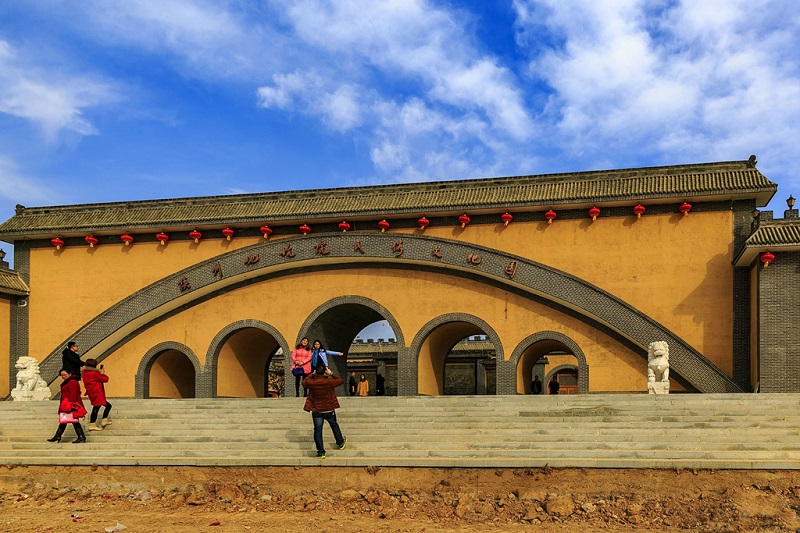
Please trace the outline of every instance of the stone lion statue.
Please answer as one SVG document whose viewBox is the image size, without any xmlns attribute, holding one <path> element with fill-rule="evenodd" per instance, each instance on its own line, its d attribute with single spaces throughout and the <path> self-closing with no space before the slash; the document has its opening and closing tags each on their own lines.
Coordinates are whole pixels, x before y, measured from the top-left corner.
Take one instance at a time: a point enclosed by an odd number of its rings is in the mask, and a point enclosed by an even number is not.
<svg viewBox="0 0 800 533">
<path fill-rule="evenodd" d="M 648 382 L 669 382 L 669 350 L 668 343 L 664 341 L 654 341 L 649 344 L 648 351 Z"/>
<path fill-rule="evenodd" d="M 25 391 L 49 391 L 47 383 L 41 378 L 39 366 L 38 362 L 35 358 L 27 356 L 21 356 L 15 364 L 15 368 L 18 370 L 16 380 L 16 386 L 14 390 Z"/>
</svg>

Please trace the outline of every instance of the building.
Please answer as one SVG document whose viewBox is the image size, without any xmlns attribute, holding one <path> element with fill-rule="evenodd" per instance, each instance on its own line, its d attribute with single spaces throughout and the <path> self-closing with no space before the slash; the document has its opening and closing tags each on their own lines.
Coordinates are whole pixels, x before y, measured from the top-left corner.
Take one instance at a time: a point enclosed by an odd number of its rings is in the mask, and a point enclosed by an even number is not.
<svg viewBox="0 0 800 533">
<path fill-rule="evenodd" d="M 400 395 L 445 394 L 445 364 L 452 349 L 464 339 L 480 335 L 494 352 L 493 393 L 527 393 L 534 370 L 544 360 L 574 377 L 577 393 L 646 391 L 646 353 L 649 342 L 665 339 L 670 345 L 672 391 L 696 392 L 799 391 L 800 341 L 796 340 L 797 306 L 790 296 L 800 283 L 800 221 L 792 203 L 780 221 L 756 209 L 768 204 L 778 187 L 758 171 L 754 156 L 745 161 L 398 185 L 30 208 L 21 206 L 0 228 L 0 239 L 15 245 L 15 270 L 0 273 L 0 342 L 10 384 L 15 359 L 26 354 L 40 359 L 43 377 L 55 387 L 61 351 L 68 340 L 77 340 L 84 356 L 103 360 L 112 379 L 106 390 L 114 397 L 259 397 L 268 394 L 268 368 L 276 353 L 288 353 L 304 335 L 338 351 L 358 351 L 352 340 L 366 325 L 386 319 L 396 337 L 396 376 L 386 385 Z M 339 373 L 347 371 L 345 357 L 331 361 Z"/>
</svg>

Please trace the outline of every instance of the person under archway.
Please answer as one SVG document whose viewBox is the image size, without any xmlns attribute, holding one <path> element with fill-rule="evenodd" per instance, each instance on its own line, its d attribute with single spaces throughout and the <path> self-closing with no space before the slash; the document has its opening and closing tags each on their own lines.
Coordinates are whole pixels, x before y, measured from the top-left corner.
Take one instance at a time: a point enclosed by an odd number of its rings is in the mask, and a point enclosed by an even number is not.
<svg viewBox="0 0 800 533">
<path fill-rule="evenodd" d="M 360 379 L 358 385 L 358 396 L 369 396 L 369 384 L 364 374 L 361 374 Z"/>
<path fill-rule="evenodd" d="M 540 380 L 538 375 L 534 375 L 534 378 L 531 383 L 531 395 L 541 395 L 543 391 L 543 385 Z"/>
<path fill-rule="evenodd" d="M 296 397 L 299 397 L 300 386 L 302 379 L 308 376 L 311 372 L 311 367 L 312 353 L 308 338 L 303 338 L 293 351 L 290 357 L 292 364 L 291 372 L 295 377 L 295 387 Z M 304 397 L 307 391 L 304 388 Z"/>
<path fill-rule="evenodd" d="M 549 394 L 552 395 L 558 395 L 559 393 L 560 385 L 556 377 L 552 378 L 554 379 L 551 379 L 548 385 Z"/>
<path fill-rule="evenodd" d="M 343 356 L 343 353 L 332 350 L 326 350 L 323 346 L 320 340 L 314 340 L 312 348 L 311 367 L 314 368 L 321 362 L 328 368 L 329 364 L 327 356 L 330 355 Z"/>
</svg>

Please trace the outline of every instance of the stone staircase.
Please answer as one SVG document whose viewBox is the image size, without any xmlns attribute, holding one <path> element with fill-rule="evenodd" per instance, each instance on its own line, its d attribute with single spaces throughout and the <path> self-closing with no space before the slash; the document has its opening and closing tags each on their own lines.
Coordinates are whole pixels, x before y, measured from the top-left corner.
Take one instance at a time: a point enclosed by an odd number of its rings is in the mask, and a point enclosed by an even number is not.
<svg viewBox="0 0 800 533">
<path fill-rule="evenodd" d="M 113 399 L 112 425 L 101 432 L 87 431 L 88 443 L 73 446 L 74 430 L 69 426 L 61 443 L 47 443 L 57 427 L 56 402 L 0 402 L 0 464 L 41 465 L 141 465 L 242 466 L 291 465 L 445 467 L 489 467 L 686 468 L 736 469 L 800 469 L 800 394 L 737 394 L 652 396 L 640 394 L 564 396 L 481 396 L 341 398 L 337 416 L 348 441 L 346 450 L 337 450 L 327 424 L 323 433 L 329 456 L 324 461 L 315 458 L 310 415 L 302 411 L 303 398 L 149 400 Z"/>
</svg>

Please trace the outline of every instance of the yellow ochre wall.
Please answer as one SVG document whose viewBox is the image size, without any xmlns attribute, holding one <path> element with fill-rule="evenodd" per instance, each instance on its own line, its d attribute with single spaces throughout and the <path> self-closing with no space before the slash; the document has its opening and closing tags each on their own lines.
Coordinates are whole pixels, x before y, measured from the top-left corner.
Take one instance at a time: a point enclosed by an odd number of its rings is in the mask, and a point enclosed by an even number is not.
<svg viewBox="0 0 800 533">
<path fill-rule="evenodd" d="M 318 306 L 339 295 L 357 295 L 372 299 L 385 307 L 398 321 L 408 345 L 422 327 L 433 318 L 448 313 L 465 312 L 485 320 L 497 333 L 506 355 L 510 355 L 518 344 L 532 333 L 545 330 L 561 332 L 573 339 L 585 353 L 590 369 L 590 390 L 644 391 L 645 385 L 646 361 L 620 344 L 579 321 L 522 297 L 470 280 L 458 279 L 440 274 L 379 269 L 355 269 L 291 275 L 246 286 L 221 295 L 168 318 L 134 337 L 103 362 L 111 379 L 106 387 L 110 396 L 134 396 L 133 377 L 144 354 L 156 344 L 167 341 L 184 342 L 203 364 L 212 339 L 228 324 L 247 319 L 261 320 L 275 327 L 292 347 L 301 325 Z M 225 365 L 221 359 L 218 376 L 233 379 L 232 374 L 246 380 L 237 365 Z M 447 298 L 439 301 L 428 296 L 445 283 L 449 284 Z M 290 295 L 290 305 L 274 295 Z M 245 385 L 240 395 L 249 396 L 252 391 Z M 331 346 L 340 351 L 348 347 Z"/>
<path fill-rule="evenodd" d="M 732 372 L 732 212 L 726 211 L 676 215 L 645 215 L 638 221 L 635 216 L 557 221 L 549 225 L 545 222 L 480 225 L 427 228 L 424 234 L 474 243 L 530 258 L 580 277 L 621 298 L 675 332 L 728 374 Z M 258 238 L 236 238 L 230 241 L 208 239 L 197 244 L 178 240 L 161 247 L 158 243 L 136 243 L 131 246 L 66 247 L 60 253 L 51 248 L 33 248 L 30 255 L 30 354 L 41 359 L 90 319 L 129 294 L 180 269 L 231 250 L 262 241 Z M 437 316 L 451 308 L 452 278 L 411 300 L 404 292 L 393 301 L 378 272 L 357 270 L 338 273 L 337 282 L 345 286 L 358 279 L 352 290 L 316 282 L 323 274 L 306 275 L 298 293 L 272 293 L 284 295 L 281 312 L 265 322 L 284 321 L 286 326 L 280 328 L 291 345 L 299 327 L 314 307 L 340 294 L 355 294 L 370 297 L 389 308 L 389 302 L 432 306 L 436 311 L 423 316 Z M 191 313 L 183 313 L 158 327 L 148 332 L 160 332 L 140 354 L 159 342 L 171 340 L 188 344 L 192 337 L 212 337 L 220 330 L 202 331 L 191 322 L 181 322 Z M 496 317 L 503 317 L 504 295 L 479 307 L 469 301 L 451 312 L 483 311 L 483 318 L 491 325 Z M 230 295 L 223 295 L 203 304 L 206 314 L 220 323 L 237 308 L 229 301 Z M 254 317 L 249 312 L 267 303 L 258 298 L 257 307 L 243 308 L 235 320 Z M 412 315 L 402 325 L 413 335 L 420 320 Z M 520 324 L 519 335 L 538 331 L 527 324 Z M 290 318 L 284 311 L 299 306 L 305 310 Z M 494 293 L 492 289 L 481 285 L 480 294 Z M 318 296 L 298 300 L 297 294 Z M 408 230 L 404 233 L 420 234 L 420 230 Z M 507 357 L 514 348 L 505 347 Z"/>
<path fill-rule="evenodd" d="M 9 376 L 9 368 L 12 368 L 14 364 L 10 359 L 10 318 L 11 304 L 10 300 L 4 298 L 0 298 L 0 361 L 2 361 L 2 368 L 0 368 L 0 392 L 4 397 L 10 393 Z"/>
</svg>

